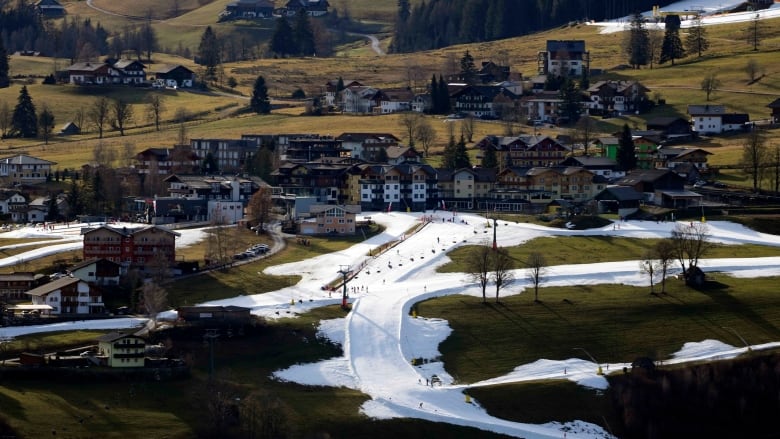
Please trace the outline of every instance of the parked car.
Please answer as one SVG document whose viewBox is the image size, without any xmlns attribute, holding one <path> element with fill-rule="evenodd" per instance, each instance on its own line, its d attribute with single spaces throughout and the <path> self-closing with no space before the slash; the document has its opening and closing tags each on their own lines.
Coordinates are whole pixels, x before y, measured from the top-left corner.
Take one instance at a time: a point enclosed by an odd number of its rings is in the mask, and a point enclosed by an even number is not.
<svg viewBox="0 0 780 439">
<path fill-rule="evenodd" d="M 713 184 L 714 187 L 719 188 L 727 188 L 727 185 L 724 183 L 719 181 L 715 181 Z"/>
</svg>

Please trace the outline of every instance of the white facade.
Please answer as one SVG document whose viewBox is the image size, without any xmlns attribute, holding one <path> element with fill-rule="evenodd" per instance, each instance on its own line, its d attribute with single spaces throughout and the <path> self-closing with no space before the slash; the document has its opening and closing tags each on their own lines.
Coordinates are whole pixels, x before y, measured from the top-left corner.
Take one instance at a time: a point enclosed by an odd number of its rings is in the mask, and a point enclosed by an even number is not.
<svg viewBox="0 0 780 439">
<path fill-rule="evenodd" d="M 227 225 L 234 224 L 244 217 L 243 213 L 244 207 L 242 202 L 238 201 L 212 201 L 214 200 L 208 202 L 208 221 L 216 224 Z"/>
<path fill-rule="evenodd" d="M 702 115 L 700 116 L 692 116 L 692 130 L 696 132 L 704 134 L 717 133 L 721 133 L 724 129 L 722 122 L 722 115 Z"/>
</svg>

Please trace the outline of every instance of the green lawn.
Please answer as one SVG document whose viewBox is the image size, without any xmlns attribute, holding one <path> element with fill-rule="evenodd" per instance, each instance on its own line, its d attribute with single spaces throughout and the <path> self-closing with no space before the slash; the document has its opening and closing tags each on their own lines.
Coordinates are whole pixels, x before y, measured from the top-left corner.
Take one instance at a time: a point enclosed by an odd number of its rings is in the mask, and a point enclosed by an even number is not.
<svg viewBox="0 0 780 439">
<path fill-rule="evenodd" d="M 221 427 L 216 426 L 214 411 L 208 409 L 207 404 L 218 391 L 231 404 L 238 404 L 250 395 L 261 394 L 271 399 L 278 398 L 287 437 L 373 437 L 381 439 L 403 436 L 425 437 L 496 438 L 501 436 L 469 428 L 412 419 L 372 420 L 359 413 L 359 407 L 369 396 L 347 388 L 314 387 L 276 381 L 270 378 L 271 373 L 298 363 L 312 362 L 339 355 L 341 348 L 315 338 L 315 327 L 319 320 L 345 316 L 344 311 L 337 305 L 314 310 L 296 319 L 283 319 L 240 337 L 221 337 L 215 345 L 215 364 L 217 384 L 209 390 L 207 373 L 209 361 L 208 347 L 197 337 L 176 344 L 192 367 L 192 377 L 186 380 L 154 382 L 133 381 L 111 382 L 61 382 L 55 379 L 43 381 L 0 381 L 0 431 L 3 421 L 12 426 L 20 438 L 63 437 L 157 438 L 179 439 L 195 437 L 247 437 L 238 434 L 238 426 L 230 422 Z"/>
<path fill-rule="evenodd" d="M 655 245 L 660 239 L 646 239 L 604 236 L 581 236 L 579 237 L 542 237 L 533 239 L 522 245 L 506 248 L 514 261 L 514 268 L 524 268 L 523 261 L 527 260 L 530 253 L 542 251 L 549 265 L 559 265 L 589 263 L 610 262 L 638 259 L 642 258 L 644 253 Z M 780 247 L 765 246 L 749 244 L 737 245 L 723 245 L 715 244 L 712 249 L 705 254 L 704 258 L 740 258 L 774 256 L 780 256 Z M 462 246 L 448 253 L 452 261 L 438 268 L 438 271 L 443 273 L 468 272 L 468 263 L 471 253 L 477 246 Z"/>
<path fill-rule="evenodd" d="M 776 288 L 779 278 L 738 279 L 715 274 L 704 290 L 694 290 L 673 279 L 667 282 L 668 294 L 650 295 L 648 287 L 634 287 L 623 285 L 602 285 L 542 288 L 539 293 L 540 303 L 534 303 L 532 292 L 502 298 L 500 303 L 481 304 L 481 298 L 454 296 L 424 301 L 415 306 L 419 316 L 447 319 L 454 332 L 439 346 L 446 369 L 461 382 L 473 382 L 505 374 L 517 366 L 543 358 L 557 360 L 583 356 L 574 347 L 583 347 L 601 362 L 630 362 L 641 356 L 664 360 L 688 342 L 714 338 L 739 347 L 742 342 L 724 327 L 734 328 L 752 345 L 780 339 L 780 300 Z"/>
</svg>

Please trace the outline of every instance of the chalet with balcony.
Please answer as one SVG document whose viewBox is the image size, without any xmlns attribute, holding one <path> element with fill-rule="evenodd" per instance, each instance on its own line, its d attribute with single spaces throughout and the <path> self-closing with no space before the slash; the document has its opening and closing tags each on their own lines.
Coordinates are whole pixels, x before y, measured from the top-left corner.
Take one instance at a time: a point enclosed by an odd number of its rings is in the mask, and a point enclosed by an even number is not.
<svg viewBox="0 0 780 439">
<path fill-rule="evenodd" d="M 690 173 L 691 167 L 698 171 L 695 177 L 700 174 L 708 172 L 708 156 L 713 154 L 708 151 L 698 148 L 683 148 L 661 147 L 656 152 L 655 168 L 666 168 L 674 171 L 680 174 Z"/>
<path fill-rule="evenodd" d="M 311 235 L 355 235 L 356 216 L 361 210 L 359 205 L 314 205 L 310 207 L 309 211 L 313 218 L 302 223 L 300 229 L 302 234 Z"/>
<path fill-rule="evenodd" d="M 538 75 L 544 75 L 579 77 L 589 72 L 590 62 L 590 58 L 584 40 L 548 40 L 546 44 L 546 51 L 539 52 L 537 57 Z"/>
<path fill-rule="evenodd" d="M 554 123 L 557 119 L 563 101 L 560 96 L 560 93 L 556 91 L 539 91 L 538 93 L 520 98 L 519 104 L 522 111 L 529 121 L 548 123 Z"/>
<path fill-rule="evenodd" d="M 780 98 L 778 98 L 773 101 L 766 106 L 771 109 L 770 118 L 771 123 L 775 124 L 780 123 Z"/>
<path fill-rule="evenodd" d="M 158 65 L 150 72 L 154 77 L 154 83 L 161 87 L 168 87 L 189 88 L 193 87 L 196 77 L 195 72 L 185 66 L 178 64 L 172 65 Z"/>
<path fill-rule="evenodd" d="M 507 137 L 490 135 L 477 142 L 477 147 L 483 150 L 487 148 L 495 148 L 501 164 L 505 167 L 511 166 L 524 167 L 545 166 L 558 165 L 571 152 L 570 148 L 547 136 L 540 136 L 524 135 Z"/>
<path fill-rule="evenodd" d="M 106 366 L 114 368 L 131 368 L 144 367 L 145 363 L 145 355 L 146 343 L 143 338 L 128 333 L 116 332 L 112 332 L 98 337 L 98 358 L 105 361 Z"/>
<path fill-rule="evenodd" d="M 339 80 L 329 80 L 325 85 L 325 101 L 326 105 L 331 106 L 337 105 L 341 103 L 340 94 L 345 88 L 350 87 L 357 87 L 364 85 L 358 81 L 354 80 L 341 80 L 343 88 L 339 89 Z"/>
<path fill-rule="evenodd" d="M 176 145 L 172 148 L 149 148 L 138 153 L 136 156 L 135 168 L 139 174 L 149 174 L 165 176 L 173 174 L 190 174 L 196 172 L 200 165 L 200 158 L 193 151 L 191 145 Z"/>
<path fill-rule="evenodd" d="M 647 100 L 647 94 L 650 90 L 637 81 L 619 81 L 610 80 L 606 81 L 599 81 L 589 87 L 586 92 L 587 98 L 584 104 L 590 114 L 601 115 L 611 115 L 616 113 L 620 114 L 628 112 L 632 113 L 640 110 L 643 101 Z"/>
<path fill-rule="evenodd" d="M 340 141 L 343 149 L 349 151 L 352 158 L 367 160 L 370 154 L 366 154 L 373 148 L 387 148 L 393 146 L 397 146 L 401 139 L 390 133 L 375 133 L 345 132 L 334 139 Z"/>
<path fill-rule="evenodd" d="M 0 158 L 0 177 L 5 177 L 10 178 L 11 182 L 25 184 L 36 184 L 45 182 L 47 177 L 52 171 L 52 166 L 58 163 L 23 154 L 16 155 Z"/>
<path fill-rule="evenodd" d="M 110 286 L 119 285 L 120 277 L 124 272 L 123 268 L 120 264 L 104 258 L 86 260 L 73 266 L 69 267 L 68 271 L 72 276 L 94 285 L 103 286 L 109 285 Z"/>
<path fill-rule="evenodd" d="M 746 125 L 749 121 L 749 115 L 737 113 L 728 113 L 725 106 L 721 105 L 688 105 L 688 113 L 691 118 L 692 130 L 699 134 L 718 134 L 730 131 L 740 131 L 746 129 Z"/>
<path fill-rule="evenodd" d="M 409 88 L 397 88 L 395 89 L 383 89 L 378 91 L 377 98 L 379 105 L 379 113 L 384 114 L 388 114 L 400 112 L 407 112 L 412 110 L 411 103 L 414 97 L 414 93 Z"/>
<path fill-rule="evenodd" d="M 345 158 L 350 157 L 350 152 L 343 147 L 342 141 L 329 136 L 308 136 L 306 137 L 290 138 L 284 154 L 281 160 L 300 162 L 312 162 L 318 160 Z"/>
<path fill-rule="evenodd" d="M 340 92 L 340 107 L 344 113 L 361 114 L 370 114 L 374 112 L 374 109 L 380 106 L 381 93 L 379 89 L 367 86 L 361 86 L 355 85 L 347 87 Z"/>
<path fill-rule="evenodd" d="M 646 125 L 646 130 L 654 130 L 660 132 L 661 137 L 668 142 L 674 142 L 687 141 L 691 139 L 693 135 L 690 121 L 682 117 L 667 116 L 665 117 L 657 117 L 647 120 Z"/>
<path fill-rule="evenodd" d="M 224 11 L 220 15 L 221 20 L 245 19 L 266 18 L 272 18 L 274 7 L 273 3 L 267 0 L 239 0 L 227 4 Z"/>
<path fill-rule="evenodd" d="M 498 85 L 468 85 L 457 90 L 450 95 L 455 112 L 469 114 L 475 117 L 488 118 L 493 118 L 497 117 L 497 109 L 495 104 L 497 99 L 504 101 L 514 102 L 521 98 L 509 90 Z"/>
<path fill-rule="evenodd" d="M 66 13 L 65 9 L 63 5 L 56 0 L 38 0 L 34 5 L 36 11 L 44 18 L 51 18 L 60 17 Z"/>
<path fill-rule="evenodd" d="M 175 239 L 181 234 L 160 226 L 153 225 L 139 228 L 118 228 L 106 226 L 83 230 L 83 256 L 85 260 L 91 259 L 104 258 L 127 267 L 150 268 L 155 265 L 164 264 L 174 265 L 175 261 Z"/>
<path fill-rule="evenodd" d="M 111 65 L 112 69 L 109 73 L 113 76 L 112 81 L 113 83 L 124 84 L 137 85 L 145 83 L 146 81 L 145 65 L 136 60 L 122 59 L 113 62 Z"/>
<path fill-rule="evenodd" d="M 100 290 L 91 286 L 86 282 L 76 277 L 65 276 L 34 288 L 25 293 L 31 300 L 33 305 L 50 305 L 52 310 L 44 312 L 49 312 L 53 315 L 84 315 L 103 314 L 105 310 Z"/>
<path fill-rule="evenodd" d="M 291 16 L 295 16 L 300 10 L 304 10 L 309 16 L 316 17 L 322 16 L 328 13 L 329 4 L 327 0 L 289 0 L 286 4 L 284 8 L 286 15 Z"/>
<path fill-rule="evenodd" d="M 258 151 L 257 143 L 244 139 L 191 139 L 191 150 L 204 165 L 215 166 L 217 169 L 208 169 L 209 174 L 218 172 L 229 173 L 241 172 Z"/>
<path fill-rule="evenodd" d="M 126 84 L 139 85 L 146 82 L 145 65 L 138 61 L 125 59 L 121 60 L 108 59 L 104 62 L 82 62 L 73 64 L 66 69 L 69 77 L 70 84 L 89 85 L 99 85 Z"/>
<path fill-rule="evenodd" d="M 41 274 L 36 274 L 32 272 L 14 272 L 12 273 L 0 274 L 0 302 L 12 303 L 29 300 L 29 297 L 25 293 L 30 290 L 49 281 L 48 277 Z"/>
<path fill-rule="evenodd" d="M 619 167 L 616 161 L 612 159 L 604 157 L 584 156 L 570 156 L 561 162 L 561 166 L 566 166 L 581 167 L 599 176 L 603 177 L 607 181 L 625 177 L 625 171 L 619 169 Z"/>
<path fill-rule="evenodd" d="M 177 309 L 178 318 L 190 324 L 210 327 L 243 326 L 251 323 L 251 308 L 230 305 L 228 306 L 182 306 Z"/>
<path fill-rule="evenodd" d="M 638 192 L 643 194 L 644 202 L 651 203 L 659 206 L 671 208 L 683 208 L 700 204 L 702 197 L 700 194 L 685 189 L 685 179 L 674 172 L 667 169 L 653 169 L 649 170 L 637 170 L 630 173 L 616 183 L 620 186 L 625 186 L 630 187 Z"/>
<path fill-rule="evenodd" d="M 430 165 L 409 162 L 396 165 L 381 164 L 361 165 L 356 168 L 359 172 L 350 174 L 350 181 L 356 180 L 356 185 L 350 185 L 358 188 L 358 197 L 361 208 L 365 210 L 420 211 L 434 207 L 437 202 L 437 173 Z"/>
</svg>

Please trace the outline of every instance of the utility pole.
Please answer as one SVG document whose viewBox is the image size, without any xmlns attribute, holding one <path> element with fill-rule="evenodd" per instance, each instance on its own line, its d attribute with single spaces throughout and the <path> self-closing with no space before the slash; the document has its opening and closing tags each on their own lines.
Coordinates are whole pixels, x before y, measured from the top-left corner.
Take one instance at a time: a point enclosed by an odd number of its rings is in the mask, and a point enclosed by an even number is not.
<svg viewBox="0 0 780 439">
<path fill-rule="evenodd" d="M 349 265 L 340 265 L 340 268 L 338 272 L 342 275 L 342 285 L 343 289 L 342 298 L 342 309 L 348 309 L 347 296 L 347 284 L 348 280 L 347 277 L 351 270 Z"/>
<path fill-rule="evenodd" d="M 598 365 L 597 371 L 597 375 L 603 375 L 603 371 L 601 366 L 598 362 L 588 351 L 583 348 L 577 347 L 574 348 L 574 350 L 580 350 L 584 352 L 592 361 Z"/>
<path fill-rule="evenodd" d="M 215 342 L 219 335 L 217 329 L 207 329 L 204 337 L 204 341 L 209 344 L 209 350 L 210 354 L 209 363 L 209 380 L 213 379 L 214 371 L 214 346 Z"/>
<path fill-rule="evenodd" d="M 497 250 L 497 219 L 494 213 L 493 222 L 493 239 L 492 248 L 493 250 Z"/>
</svg>

